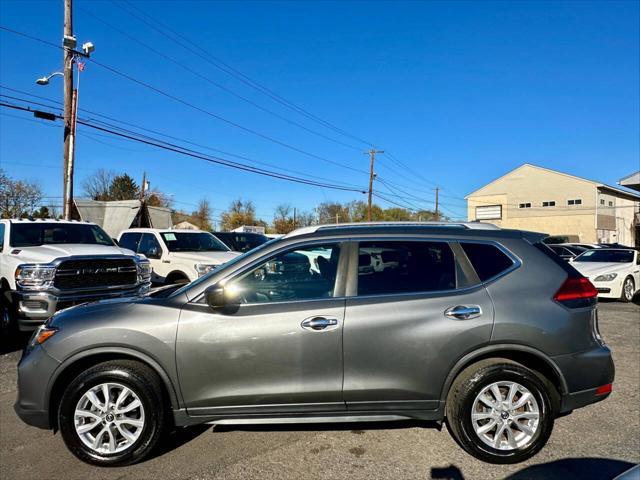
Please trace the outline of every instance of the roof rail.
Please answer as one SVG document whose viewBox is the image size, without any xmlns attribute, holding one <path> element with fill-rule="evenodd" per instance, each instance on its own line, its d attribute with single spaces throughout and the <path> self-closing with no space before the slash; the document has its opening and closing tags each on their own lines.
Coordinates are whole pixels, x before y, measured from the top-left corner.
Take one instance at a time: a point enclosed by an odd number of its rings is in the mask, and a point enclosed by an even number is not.
<svg viewBox="0 0 640 480">
<path fill-rule="evenodd" d="M 429 221 L 421 222 L 399 221 L 391 222 L 366 222 L 348 223 L 330 224 L 314 225 L 297 229 L 285 235 L 285 238 L 295 237 L 319 231 L 346 228 L 388 227 L 422 227 L 445 228 L 456 228 L 474 230 L 500 230 L 500 227 L 490 223 L 474 222 L 447 222 Z"/>
</svg>

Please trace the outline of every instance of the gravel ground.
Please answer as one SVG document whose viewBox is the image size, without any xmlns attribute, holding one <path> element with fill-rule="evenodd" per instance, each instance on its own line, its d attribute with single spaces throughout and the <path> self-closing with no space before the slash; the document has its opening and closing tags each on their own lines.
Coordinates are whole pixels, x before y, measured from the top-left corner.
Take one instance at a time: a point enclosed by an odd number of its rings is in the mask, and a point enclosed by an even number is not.
<svg viewBox="0 0 640 480">
<path fill-rule="evenodd" d="M 202 427 L 186 429 L 169 437 L 153 458 L 135 466 L 110 469 L 95 468 L 77 461 L 66 449 L 59 435 L 27 426 L 18 419 L 12 409 L 15 398 L 16 364 L 21 353 L 14 351 L 0 355 L 0 479 L 149 479 L 153 478 L 224 479 L 414 479 L 558 479 L 569 480 L 610 479 L 640 461 L 640 305 L 608 302 L 600 305 L 600 327 L 605 339 L 613 349 L 616 366 L 616 380 L 613 393 L 607 400 L 558 419 L 548 445 L 530 461 L 519 465 L 497 466 L 481 463 L 462 451 L 444 430 L 440 432 L 418 423 L 403 423 L 242 427 Z"/>
</svg>

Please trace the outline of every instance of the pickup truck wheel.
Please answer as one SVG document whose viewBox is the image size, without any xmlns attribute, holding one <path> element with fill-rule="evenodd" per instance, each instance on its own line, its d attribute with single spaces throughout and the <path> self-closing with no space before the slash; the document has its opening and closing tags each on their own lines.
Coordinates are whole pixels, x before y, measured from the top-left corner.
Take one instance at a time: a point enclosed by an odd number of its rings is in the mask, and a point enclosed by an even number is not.
<svg viewBox="0 0 640 480">
<path fill-rule="evenodd" d="M 120 466 L 132 464 L 146 457 L 156 445 L 165 428 L 165 409 L 162 396 L 162 386 L 155 372 L 144 365 L 134 361 L 118 360 L 101 363 L 83 372 L 72 381 L 63 394 L 58 411 L 59 426 L 64 441 L 70 451 L 82 461 L 99 466 Z"/>
<path fill-rule="evenodd" d="M 7 340 L 10 335 L 14 334 L 17 326 L 14 308 L 9 300 L 5 291 L 0 291 L 0 335 L 3 340 Z"/>
<path fill-rule="evenodd" d="M 518 463 L 530 458 L 540 451 L 547 441 L 553 428 L 554 418 L 550 394 L 547 390 L 547 382 L 536 373 L 515 362 L 505 359 L 489 359 L 477 363 L 464 370 L 454 382 L 447 398 L 446 407 L 447 425 L 454 438 L 468 453 L 485 462 L 500 464 Z"/>
<path fill-rule="evenodd" d="M 189 278 L 187 276 L 180 272 L 172 272 L 166 277 L 165 281 L 165 285 L 181 285 L 186 284 L 190 282 Z"/>
</svg>

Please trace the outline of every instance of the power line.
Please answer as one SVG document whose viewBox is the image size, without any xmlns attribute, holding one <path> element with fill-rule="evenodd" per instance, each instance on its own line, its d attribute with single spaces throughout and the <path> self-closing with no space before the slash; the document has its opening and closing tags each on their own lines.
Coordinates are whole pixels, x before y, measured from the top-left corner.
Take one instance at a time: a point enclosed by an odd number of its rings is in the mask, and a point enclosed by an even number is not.
<svg viewBox="0 0 640 480">
<path fill-rule="evenodd" d="M 309 128 L 274 111 L 269 109 L 223 85 L 200 73 L 200 72 L 169 56 L 125 31 L 115 26 L 82 7 L 77 7 L 81 10 L 103 24 L 152 52 L 162 58 L 178 66 L 199 78 L 227 93 L 281 120 L 297 127 L 307 132 L 351 149 L 360 150 L 357 146 L 346 143 Z"/>
<path fill-rule="evenodd" d="M 277 169 L 282 171 L 330 182 L 353 187 L 359 190 L 360 186 L 343 182 L 335 182 L 334 180 L 319 176 L 312 175 L 295 170 L 286 168 L 270 163 L 258 160 L 245 156 L 232 153 L 170 135 L 156 130 L 146 128 L 123 120 L 81 108 L 80 112 L 85 112 L 98 117 L 106 118 L 115 122 L 157 135 L 218 153 L 261 165 Z M 124 132 L 140 136 L 146 138 L 153 139 L 153 137 L 127 129 L 115 124 L 92 118 L 84 119 L 99 124 Z M 43 103 L 25 99 L 0 93 L 0 97 L 3 97 L 53 109 L 58 108 Z M 58 102 L 55 100 L 30 94 L 27 92 L 0 85 L 0 89 L 5 89 L 45 100 L 49 102 Z M 167 142 L 163 142 L 171 146 L 184 147 Z"/>
<path fill-rule="evenodd" d="M 348 132 L 313 114 L 274 92 L 265 86 L 259 83 L 213 55 L 201 46 L 175 30 L 151 16 L 130 2 L 124 0 L 128 7 L 140 13 L 140 15 L 125 8 L 120 4 L 116 2 L 112 2 L 121 9 L 162 35 L 191 53 L 201 58 L 222 71 L 263 94 L 280 104 L 344 136 L 348 137 L 372 147 L 377 148 L 372 143 Z M 139 15 L 143 16 L 150 20 L 146 20 Z M 172 35 L 167 34 L 168 30 Z"/>
<path fill-rule="evenodd" d="M 87 58 L 88 61 L 114 74 L 146 88 L 158 94 L 190 108 L 200 112 L 227 124 L 268 141 L 304 155 L 313 158 L 332 164 L 339 167 L 360 173 L 367 173 L 366 171 L 352 167 L 305 150 L 248 127 L 242 125 L 192 103 L 136 78 L 128 74 L 124 73 L 113 67 L 98 61 L 93 58 Z M 1 29 L 39 42 L 60 49 L 64 48 L 49 42 L 38 38 L 0 25 Z"/>
<path fill-rule="evenodd" d="M 77 123 L 87 127 L 138 142 L 149 145 L 176 153 L 204 160 L 213 163 L 261 175 L 297 183 L 337 190 L 365 193 L 364 191 L 335 184 L 324 183 L 318 182 L 301 177 L 297 177 L 267 170 L 236 162 L 220 157 L 210 155 L 206 155 L 187 148 L 176 146 L 171 146 L 160 140 L 150 140 L 137 137 L 93 124 L 84 120 L 79 119 Z M 34 110 L 29 107 L 18 106 L 4 102 L 0 102 L 0 106 L 23 111 L 33 112 Z M 55 114 L 56 118 L 61 119 L 61 115 Z"/>
</svg>

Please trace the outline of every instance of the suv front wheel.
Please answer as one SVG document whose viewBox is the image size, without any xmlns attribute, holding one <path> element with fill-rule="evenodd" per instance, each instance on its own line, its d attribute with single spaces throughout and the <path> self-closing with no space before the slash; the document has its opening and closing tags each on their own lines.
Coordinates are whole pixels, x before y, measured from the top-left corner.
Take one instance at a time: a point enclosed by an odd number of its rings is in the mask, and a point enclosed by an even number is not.
<svg viewBox="0 0 640 480">
<path fill-rule="evenodd" d="M 554 422 L 554 414 L 551 402 L 550 384 L 533 371 L 515 362 L 505 359 L 488 359 L 468 367 L 456 378 L 447 397 L 446 408 L 447 425 L 455 440 L 469 453 L 479 459 L 490 463 L 507 464 L 521 462 L 535 455 L 546 443 L 551 433 Z"/>
<path fill-rule="evenodd" d="M 119 466 L 131 464 L 147 456 L 157 443 L 165 427 L 165 412 L 160 381 L 155 373 L 149 368 L 135 361 L 117 360 L 102 363 L 90 368 L 75 378 L 65 390 L 59 406 L 58 421 L 63 440 L 71 452 L 81 460 L 100 466 Z"/>
</svg>

